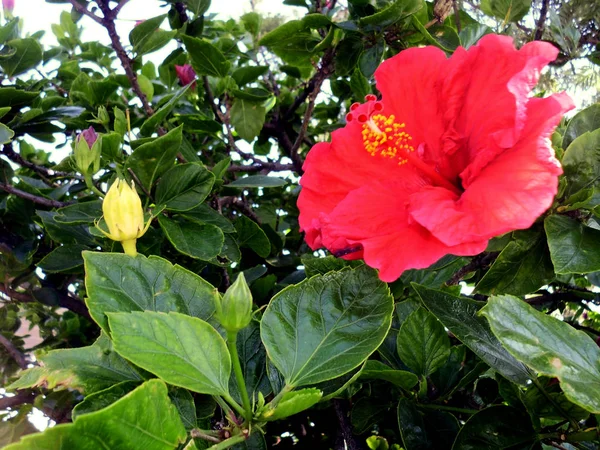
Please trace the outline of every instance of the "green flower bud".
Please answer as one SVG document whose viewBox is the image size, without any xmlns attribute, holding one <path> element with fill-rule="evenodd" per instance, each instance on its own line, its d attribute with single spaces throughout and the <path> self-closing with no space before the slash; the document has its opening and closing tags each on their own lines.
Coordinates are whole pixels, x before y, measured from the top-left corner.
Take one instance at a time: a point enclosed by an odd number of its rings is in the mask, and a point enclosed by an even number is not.
<svg viewBox="0 0 600 450">
<path fill-rule="evenodd" d="M 79 172 L 85 176 L 86 174 L 91 175 L 95 174 L 100 168 L 100 162 L 102 143 L 101 136 L 97 135 L 93 128 L 91 127 L 77 136 L 74 148 L 74 158 L 76 166 Z"/>
<path fill-rule="evenodd" d="M 105 106 L 101 106 L 98 108 L 98 112 L 97 116 L 98 122 L 106 126 L 110 125 L 110 117 L 107 110 Z"/>
<path fill-rule="evenodd" d="M 217 317 L 222 326 L 229 332 L 236 332 L 248 326 L 252 318 L 252 306 L 253 304 L 251 292 L 247 284 L 243 273 L 240 273 L 236 280 L 228 289 L 222 298 L 217 298 L 216 311 Z"/>
</svg>

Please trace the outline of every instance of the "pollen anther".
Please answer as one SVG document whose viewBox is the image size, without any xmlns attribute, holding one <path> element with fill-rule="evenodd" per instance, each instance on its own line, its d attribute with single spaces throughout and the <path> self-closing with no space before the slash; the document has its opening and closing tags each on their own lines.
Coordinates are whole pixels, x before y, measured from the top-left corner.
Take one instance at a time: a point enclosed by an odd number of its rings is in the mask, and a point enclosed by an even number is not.
<svg viewBox="0 0 600 450">
<path fill-rule="evenodd" d="M 388 158 L 397 159 L 399 165 L 405 164 L 408 160 L 403 156 L 408 152 L 413 152 L 414 148 L 410 143 L 412 137 L 404 131 L 405 123 L 396 123 L 394 115 L 386 116 L 379 114 L 373 115 L 368 119 L 361 114 L 358 119 L 363 125 L 362 136 L 365 149 L 373 156 L 377 155 Z"/>
</svg>

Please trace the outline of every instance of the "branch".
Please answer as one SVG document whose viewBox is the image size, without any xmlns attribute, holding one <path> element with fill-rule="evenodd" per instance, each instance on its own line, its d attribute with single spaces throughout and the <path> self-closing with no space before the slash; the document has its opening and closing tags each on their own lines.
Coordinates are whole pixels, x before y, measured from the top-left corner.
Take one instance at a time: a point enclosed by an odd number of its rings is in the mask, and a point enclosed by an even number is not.
<svg viewBox="0 0 600 450">
<path fill-rule="evenodd" d="M 122 8 L 129 0 L 121 0 L 112 10 L 112 17 L 115 18 L 117 18 L 116 17 Z"/>
<path fill-rule="evenodd" d="M 43 176 L 48 177 L 67 177 L 84 180 L 81 176 L 67 172 L 58 171 L 42 166 L 37 165 L 31 162 L 26 160 L 19 154 L 14 151 L 11 144 L 5 144 L 0 151 L 0 153 L 4 155 L 9 159 L 15 163 L 23 167 L 30 169 L 35 172 Z"/>
<path fill-rule="evenodd" d="M 452 278 L 445 284 L 449 286 L 456 285 L 461 281 L 463 277 L 469 273 L 479 269 L 488 267 L 494 262 L 498 255 L 498 253 L 481 253 L 473 258 L 468 264 L 464 266 L 456 272 Z"/>
<path fill-rule="evenodd" d="M 227 197 L 223 197 L 218 199 L 219 203 L 219 208 L 226 206 L 230 206 L 234 207 L 251 219 L 259 224 L 262 222 L 245 200 L 241 200 L 234 196 L 229 196 Z"/>
<path fill-rule="evenodd" d="M 33 391 L 28 389 L 26 390 L 19 390 L 15 395 L 11 396 L 5 396 L 0 399 L 0 411 L 4 410 L 25 404 L 32 404 L 37 394 Z"/>
<path fill-rule="evenodd" d="M 108 6 L 108 1 L 99 0 L 98 4 L 105 17 L 100 22 L 106 29 L 110 38 L 112 47 L 115 51 L 122 65 L 129 80 L 133 90 L 142 103 L 144 110 L 148 116 L 154 115 L 154 110 L 150 105 L 145 94 L 141 90 L 136 74 L 132 67 L 132 61 L 127 54 L 121 42 L 115 26 L 116 13 L 121 9 L 117 6 L 113 11 Z M 126 1 L 119 2 L 124 5 Z M 76 0 L 69 0 L 73 2 Z"/>
<path fill-rule="evenodd" d="M 79 298 L 63 292 L 56 291 L 58 298 L 58 306 L 62 307 L 91 320 L 91 317 L 85 303 Z M 37 302 L 36 298 L 32 295 L 22 292 L 18 292 L 3 284 L 0 284 L 0 292 L 10 299 L 23 303 L 30 303 Z"/>
<path fill-rule="evenodd" d="M 24 199 L 29 200 L 37 204 L 51 208 L 61 208 L 72 204 L 72 202 L 63 202 L 51 199 L 40 197 L 29 193 L 16 188 L 10 185 L 4 183 L 0 183 L 0 189 L 10 194 L 12 194 Z"/>
<path fill-rule="evenodd" d="M 263 171 L 267 172 L 286 171 L 294 171 L 296 167 L 292 164 L 284 164 L 276 162 L 265 162 L 254 160 L 254 163 L 251 165 L 232 165 L 228 167 L 227 172 L 258 172 Z"/>
<path fill-rule="evenodd" d="M 536 24 L 536 29 L 534 37 L 534 40 L 541 40 L 543 33 L 549 5 L 549 0 L 542 0 L 542 4 L 540 12 L 540 16 Z"/>
<path fill-rule="evenodd" d="M 80 13 L 89 17 L 96 22 L 102 25 L 102 18 L 99 17 L 94 14 L 90 11 L 83 5 L 77 2 L 77 0 L 68 0 L 71 5 L 72 5 L 74 9 Z"/>
<path fill-rule="evenodd" d="M 364 448 L 354 436 L 352 431 L 352 427 L 349 420 L 347 407 L 344 405 L 344 401 L 339 399 L 334 399 L 333 402 L 334 409 L 339 423 L 338 436 L 335 443 L 334 450 L 361 450 Z"/>
<path fill-rule="evenodd" d="M 28 367 L 28 363 L 27 359 L 23 353 L 7 338 L 0 333 L 0 344 L 5 348 L 7 352 L 17 363 L 20 368 L 24 370 Z"/>
</svg>

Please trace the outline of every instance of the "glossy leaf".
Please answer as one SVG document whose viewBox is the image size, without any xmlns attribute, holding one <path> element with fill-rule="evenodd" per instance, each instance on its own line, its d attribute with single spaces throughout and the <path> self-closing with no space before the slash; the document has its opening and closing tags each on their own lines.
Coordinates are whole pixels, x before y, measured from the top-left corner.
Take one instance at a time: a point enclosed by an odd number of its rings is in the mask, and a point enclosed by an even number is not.
<svg viewBox="0 0 600 450">
<path fill-rule="evenodd" d="M 319 402 L 323 394 L 320 390 L 312 388 L 308 388 L 285 393 L 277 403 L 274 409 L 265 411 L 262 416 L 263 420 L 272 421 L 279 420 L 283 418 L 291 416 L 307 409 Z"/>
<path fill-rule="evenodd" d="M 450 353 L 450 341 L 443 325 L 437 320 L 435 316 L 423 308 L 419 308 L 410 314 L 403 323 L 399 331 L 397 339 L 397 345 L 398 353 L 403 362 L 413 371 L 420 376 L 427 376 L 434 372 L 442 365 L 446 362 Z"/>
<path fill-rule="evenodd" d="M 214 287 L 197 275 L 177 265 L 173 265 L 167 260 L 154 256 L 148 258 L 138 255 L 135 259 L 125 254 L 109 253 L 84 252 L 85 268 L 86 274 L 87 303 L 92 317 L 107 333 L 109 329 L 105 313 L 140 311 L 146 310 L 167 312 L 176 311 L 206 320 L 210 319 L 214 314 L 216 293 Z"/>
<path fill-rule="evenodd" d="M 413 388 L 417 384 L 418 380 L 417 376 L 411 372 L 394 369 L 387 365 L 375 360 L 368 360 L 362 369 L 360 375 L 360 379 L 374 379 L 385 380 L 406 390 Z"/>
<path fill-rule="evenodd" d="M 156 375 L 170 384 L 186 388 L 195 392 L 216 395 L 228 395 L 228 385 L 231 368 L 231 362 L 225 342 L 218 332 L 208 323 L 196 318 L 173 312 L 168 314 L 147 311 L 127 313 L 109 313 L 109 322 L 116 351 L 135 364 Z"/>
<path fill-rule="evenodd" d="M 217 226 L 206 224 L 200 224 L 193 222 L 169 219 L 164 216 L 159 216 L 159 223 L 168 239 L 179 252 L 193 258 L 209 261 L 219 255 L 223 247 L 224 241 L 224 236 L 222 231 Z"/>
<path fill-rule="evenodd" d="M 261 187 L 266 188 L 283 186 L 287 184 L 286 180 L 278 177 L 269 176 L 261 175 L 251 175 L 251 176 L 240 178 L 232 182 L 227 185 L 228 187 L 243 188 L 252 188 Z"/>
<path fill-rule="evenodd" d="M 588 273 L 600 270 L 600 231 L 594 228 L 588 227 L 576 220 L 565 216 L 553 215 L 546 218 L 544 222 L 552 261 L 557 274 L 582 273 Z"/>
<path fill-rule="evenodd" d="M 225 58 L 221 51 L 208 41 L 184 35 L 182 35 L 182 39 L 190 56 L 192 65 L 197 75 L 208 75 L 216 77 L 223 77 L 227 75 L 231 64 Z"/>
<path fill-rule="evenodd" d="M 158 205 L 165 205 L 165 210 L 178 211 L 187 211 L 200 205 L 210 193 L 215 179 L 214 175 L 202 165 L 197 163 L 190 163 L 175 166 L 163 175 L 156 189 L 156 201 Z"/>
<path fill-rule="evenodd" d="M 73 421 L 79 416 L 100 410 L 111 405 L 140 385 L 142 381 L 123 381 L 123 382 L 115 384 L 103 390 L 95 392 L 85 397 L 84 400 L 76 405 L 72 412 Z"/>
<path fill-rule="evenodd" d="M 536 371 L 545 375 L 558 378 L 565 395 L 573 402 L 594 413 L 600 413 L 600 349 L 588 335 L 555 318 L 538 311 L 523 301 L 515 297 L 504 295 L 491 297 L 486 306 L 481 312 L 488 320 L 494 333 L 510 353 Z"/>
<path fill-rule="evenodd" d="M 381 343 L 390 327 L 393 308 L 393 300 L 386 285 L 379 280 L 374 270 L 363 267 L 353 270 L 346 270 L 315 277 L 283 290 L 272 299 L 263 316 L 261 323 L 261 337 L 271 360 L 283 375 L 288 385 L 297 387 L 309 384 L 314 384 L 341 376 L 361 364 Z"/>
<path fill-rule="evenodd" d="M 264 258 L 269 256 L 271 249 L 271 244 L 264 231 L 254 222 L 245 216 L 241 216 L 234 224 L 237 232 L 237 242 L 240 247 L 247 247 L 253 250 L 258 255 Z"/>
<path fill-rule="evenodd" d="M 231 108 L 231 123 L 238 134 L 246 141 L 251 142 L 260 132 L 264 124 L 266 116 L 266 108 L 258 103 L 240 98 L 236 98 Z"/>
<path fill-rule="evenodd" d="M 487 321 L 478 315 L 478 311 L 483 307 L 483 303 L 456 296 L 440 291 L 413 284 L 414 288 L 424 304 L 455 336 L 485 362 L 509 380 L 519 384 L 525 385 L 531 377 L 530 373 L 525 366 L 514 358 L 502 345 L 490 329 Z"/>
<path fill-rule="evenodd" d="M 82 251 L 87 250 L 89 247 L 73 244 L 65 245 L 58 247 L 48 254 L 38 263 L 38 267 L 47 272 L 60 272 L 75 269 L 83 265 Z"/>
<path fill-rule="evenodd" d="M 600 104 L 594 104 L 575 114 L 569 121 L 562 140 L 562 148 L 566 150 L 574 140 L 588 132 L 590 132 L 600 128 Z"/>
</svg>

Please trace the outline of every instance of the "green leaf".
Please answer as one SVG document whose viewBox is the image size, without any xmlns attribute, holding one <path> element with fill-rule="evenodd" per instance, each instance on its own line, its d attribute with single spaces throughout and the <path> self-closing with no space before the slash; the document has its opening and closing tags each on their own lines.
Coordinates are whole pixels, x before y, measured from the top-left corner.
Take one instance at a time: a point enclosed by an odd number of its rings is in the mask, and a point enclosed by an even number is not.
<svg viewBox="0 0 600 450">
<path fill-rule="evenodd" d="M 238 86 L 242 86 L 257 80 L 259 76 L 264 74 L 269 70 L 268 66 L 243 66 L 233 71 L 232 76 Z"/>
<path fill-rule="evenodd" d="M 211 0 L 184 0 L 183 2 L 187 6 L 188 10 L 195 14 L 197 18 L 198 17 L 203 15 L 207 11 L 211 4 Z"/>
<path fill-rule="evenodd" d="M 148 19 L 137 25 L 133 28 L 129 35 L 129 40 L 134 50 L 137 54 L 141 55 L 153 52 L 163 47 L 176 35 L 176 31 L 166 31 L 159 28 L 166 17 L 166 14 Z"/>
<path fill-rule="evenodd" d="M 131 168 L 137 176 L 144 187 L 150 192 L 154 183 L 163 173 L 173 166 L 182 141 L 182 133 L 183 127 L 179 126 L 165 135 L 151 141 L 143 144 L 136 148 L 127 160 L 126 165 L 127 169 Z"/>
<path fill-rule="evenodd" d="M 591 132 L 600 128 L 600 104 L 594 104 L 579 112 L 569 121 L 563 137 L 562 146 L 563 149 L 567 149 L 574 140 L 587 132 Z"/>
<path fill-rule="evenodd" d="M 480 5 L 482 12 L 491 17 L 494 17 L 501 20 L 505 23 L 510 22 L 518 22 L 526 16 L 530 9 L 531 5 L 531 0 L 482 0 Z"/>
<path fill-rule="evenodd" d="M 158 127 L 168 116 L 182 97 L 186 94 L 191 85 L 187 85 L 182 87 L 162 106 L 151 116 L 143 122 L 140 128 L 140 134 L 143 136 L 149 136 L 156 132 Z"/>
<path fill-rule="evenodd" d="M 430 438 L 426 430 L 422 415 L 418 411 L 414 402 L 407 398 L 401 398 L 398 404 L 398 423 L 403 444 L 406 450 L 422 450 L 434 448 Z"/>
<path fill-rule="evenodd" d="M 488 295 L 506 293 L 520 296 L 534 292 L 544 285 L 552 281 L 555 277 L 554 270 L 545 237 L 536 232 L 523 232 L 514 235 L 517 239 L 508 243 L 488 271 L 476 286 L 476 292 Z"/>
<path fill-rule="evenodd" d="M 263 258 L 265 258 L 269 256 L 271 249 L 270 241 L 262 229 L 254 221 L 244 216 L 242 216 L 235 221 L 234 225 L 237 232 L 237 240 L 239 247 L 247 247 L 253 250 L 258 255 Z"/>
<path fill-rule="evenodd" d="M 362 397 L 354 403 L 351 413 L 351 422 L 354 434 L 362 434 L 372 429 L 374 425 L 383 422 L 390 414 L 390 410 L 393 405 L 389 399 L 380 397 Z"/>
<path fill-rule="evenodd" d="M 79 224 L 83 223 L 90 224 L 98 220 L 102 217 L 102 200 L 97 201 L 81 202 L 58 209 L 54 219 L 56 222 L 68 224 Z"/>
<path fill-rule="evenodd" d="M 420 285 L 412 284 L 415 290 L 427 308 L 463 343 L 492 368 L 511 381 L 518 384 L 526 385 L 531 376 L 527 368 L 507 352 L 489 328 L 488 322 L 476 314 L 485 303 L 475 301 L 462 297 L 457 297 L 442 291 L 430 289 Z"/>
<path fill-rule="evenodd" d="M 427 377 L 445 363 L 449 356 L 450 352 L 450 340 L 442 324 L 437 320 L 435 316 L 423 308 L 419 308 L 410 314 L 401 326 L 397 339 L 397 347 L 398 353 L 403 362 L 412 370 L 420 376 Z"/>
<path fill-rule="evenodd" d="M 268 48 L 287 63 L 295 66 L 302 67 L 310 66 L 312 52 L 321 39 L 311 31 L 305 22 L 301 20 L 292 20 L 286 22 L 268 33 L 261 38 L 259 44 Z"/>
<path fill-rule="evenodd" d="M 23 73 L 37 66 L 43 60 L 43 51 L 38 41 L 32 38 L 27 38 L 23 39 L 13 39 L 5 44 L 13 51 L 8 55 L 0 55 L 0 65 L 8 77 L 12 77 Z"/>
<path fill-rule="evenodd" d="M 569 400 L 594 413 L 600 413 L 600 349 L 592 339 L 582 331 L 576 330 L 566 323 L 536 310 L 525 302 L 515 297 L 505 295 L 491 297 L 481 312 L 488 320 L 494 333 L 511 354 L 538 372 L 559 379 L 562 389 Z"/>
<path fill-rule="evenodd" d="M 271 360 L 283 375 L 288 385 L 296 387 L 309 384 L 314 384 L 341 376 L 359 365 L 378 348 L 390 328 L 393 302 L 386 284 L 379 280 L 375 271 L 362 267 L 354 270 L 345 270 L 311 278 L 296 285 L 291 285 L 273 297 L 263 316 L 261 324 L 261 337 Z"/>
<path fill-rule="evenodd" d="M 213 286 L 197 275 L 177 265 L 173 265 L 167 260 L 154 256 L 147 258 L 141 255 L 134 258 L 124 254 L 112 253 L 83 252 L 86 276 L 87 302 L 92 318 L 108 333 L 108 324 L 105 313 L 112 312 L 124 312 L 149 310 L 166 312 L 176 311 L 206 320 L 210 319 L 215 311 L 216 291 Z"/>
<path fill-rule="evenodd" d="M 166 210 L 177 211 L 187 211 L 200 205 L 210 193 L 214 183 L 215 178 L 213 174 L 209 171 L 200 163 L 189 163 L 176 165 L 162 176 L 156 190 L 155 196 L 157 205 L 164 205 Z"/>
<path fill-rule="evenodd" d="M 585 132 L 574 139 L 567 148 L 562 159 L 562 163 L 567 184 L 565 191 L 565 196 L 569 197 L 584 189 L 600 189 L 600 129 L 592 131 Z"/>
<path fill-rule="evenodd" d="M 4 107 L 9 106 L 14 107 L 28 105 L 41 94 L 37 91 L 29 91 L 12 87 L 2 87 L 0 90 L 0 107 Z"/>
<path fill-rule="evenodd" d="M 281 397 L 274 409 L 268 410 L 261 415 L 261 420 L 273 421 L 282 419 L 291 416 L 307 409 L 319 402 L 323 394 L 319 389 L 311 388 L 307 388 L 296 391 L 288 392 Z"/>
<path fill-rule="evenodd" d="M 200 393 L 215 395 L 228 395 L 228 386 L 231 369 L 231 361 L 225 342 L 218 332 L 209 324 L 199 319 L 182 314 L 172 312 L 168 314 L 147 311 L 127 313 L 108 313 L 115 350 L 124 357 L 172 385 L 179 386 Z"/>
<path fill-rule="evenodd" d="M 245 100 L 241 98 L 235 98 L 230 112 L 231 114 L 231 123 L 240 137 L 249 142 L 253 141 L 256 136 L 260 133 L 264 124 L 266 116 L 266 108 L 260 104 L 252 101 Z"/>
<path fill-rule="evenodd" d="M 306 276 L 310 278 L 315 275 L 322 275 L 332 271 L 337 271 L 341 270 L 348 265 L 348 262 L 330 255 L 323 258 L 318 258 L 311 255 L 302 255 L 302 264 L 305 266 Z"/>
<path fill-rule="evenodd" d="M 458 33 L 459 37 L 461 46 L 466 49 L 476 44 L 483 36 L 487 34 L 492 33 L 492 30 L 486 25 L 478 23 L 472 23 L 462 28 L 462 30 Z"/>
<path fill-rule="evenodd" d="M 367 79 L 362 75 L 360 70 L 355 70 L 352 75 L 350 79 L 350 87 L 352 91 L 354 98 L 360 101 L 364 99 L 366 95 L 370 94 L 372 92 L 371 87 Z"/>
<path fill-rule="evenodd" d="M 48 254 L 38 263 L 38 267 L 42 269 L 46 272 L 61 272 L 71 270 L 79 267 L 83 265 L 82 251 L 90 249 L 88 247 L 75 244 L 68 244 L 56 248 Z"/>
<path fill-rule="evenodd" d="M 209 42 L 204 40 L 184 35 L 182 35 L 182 39 L 190 56 L 193 68 L 198 75 L 208 75 L 216 77 L 224 77 L 228 74 L 230 67 L 230 63 L 225 57 L 221 51 Z"/>
<path fill-rule="evenodd" d="M 365 50 L 360 56 L 358 63 L 360 71 L 365 77 L 370 79 L 373 75 L 375 71 L 380 64 L 382 60 L 385 49 L 384 41 L 377 41 L 377 43 L 371 47 Z"/>
<path fill-rule="evenodd" d="M 396 0 L 384 9 L 370 16 L 362 17 L 359 21 L 359 25 L 363 27 L 367 26 L 384 28 L 397 22 L 402 19 L 407 17 L 417 12 L 424 6 L 424 2 L 420 0 Z"/>
<path fill-rule="evenodd" d="M 463 374 L 462 370 L 464 366 L 466 354 L 466 347 L 463 345 L 457 345 L 451 347 L 450 355 L 447 361 L 435 373 L 431 375 L 431 380 L 439 393 L 443 395 L 450 391 L 458 382 L 461 378 Z"/>
<path fill-rule="evenodd" d="M 4 124 L 0 123 L 0 144 L 7 144 L 11 142 L 15 134 L 13 130 L 8 127 Z"/>
<path fill-rule="evenodd" d="M 169 219 L 161 215 L 158 220 L 161 227 L 169 240 L 176 249 L 181 253 L 188 256 L 205 261 L 209 261 L 216 257 L 222 250 L 224 243 L 224 235 L 220 228 L 213 225 Z"/>
<path fill-rule="evenodd" d="M 9 386 L 9 389 L 18 389 L 42 386 L 51 389 L 62 386 L 80 390 L 87 393 L 92 393 L 108 388 L 114 384 L 126 381 L 142 381 L 141 376 L 122 358 L 113 350 L 111 342 L 103 333 L 93 345 L 81 348 L 52 350 L 39 358 L 44 367 L 36 367 L 24 371 L 22 377 Z"/>
<path fill-rule="evenodd" d="M 532 444 L 537 438 L 528 415 L 524 411 L 511 407 L 502 405 L 489 407 L 472 416 L 465 424 L 460 431 L 453 446 L 453 450 L 471 450 L 521 448 L 529 448 L 523 444 Z"/>
<path fill-rule="evenodd" d="M 410 372 L 401 370 L 394 369 L 376 360 L 368 360 L 362 369 L 360 375 L 360 379 L 374 379 L 385 380 L 406 390 L 409 390 L 417 384 L 418 380 L 417 376 Z"/>
<path fill-rule="evenodd" d="M 72 417 L 74 421 L 79 416 L 97 411 L 109 406 L 140 385 L 141 381 L 123 381 L 125 382 L 118 383 L 104 390 L 98 391 L 86 396 L 84 400 L 76 405 L 72 412 Z"/>
<path fill-rule="evenodd" d="M 188 431 L 198 426 L 198 420 L 196 408 L 192 394 L 186 389 L 180 388 L 176 388 L 168 393 L 171 400 L 176 407 L 180 415 L 180 417 L 185 427 Z"/>
<path fill-rule="evenodd" d="M 588 273 L 600 270 L 600 231 L 587 226 L 576 220 L 562 215 L 553 215 L 546 218 L 544 222 L 552 261 L 556 274 Z"/>
<path fill-rule="evenodd" d="M 252 188 L 261 187 L 266 188 L 283 186 L 287 184 L 287 181 L 281 178 L 263 175 L 253 175 L 242 178 L 240 178 L 232 182 L 227 185 L 228 187 L 243 188 Z"/>
<path fill-rule="evenodd" d="M 78 417 L 73 423 L 63 424 L 48 428 L 45 432 L 26 436 L 19 443 L 8 446 L 4 450 L 54 450 L 99 449 L 124 450 L 139 448 L 146 450 L 172 450 L 185 441 L 186 432 L 176 409 L 168 398 L 166 385 L 161 380 L 150 380 L 105 409 Z"/>
<path fill-rule="evenodd" d="M 202 224 L 204 223 L 214 225 L 220 228 L 225 233 L 234 233 L 235 229 L 232 223 L 221 214 L 207 205 L 204 204 L 184 212 L 182 216 L 192 221 Z"/>
<path fill-rule="evenodd" d="M 403 272 L 400 280 L 407 285 L 413 282 L 430 288 L 440 288 L 460 269 L 467 264 L 468 259 L 466 258 L 447 255 L 426 269 L 413 269 Z"/>
</svg>

